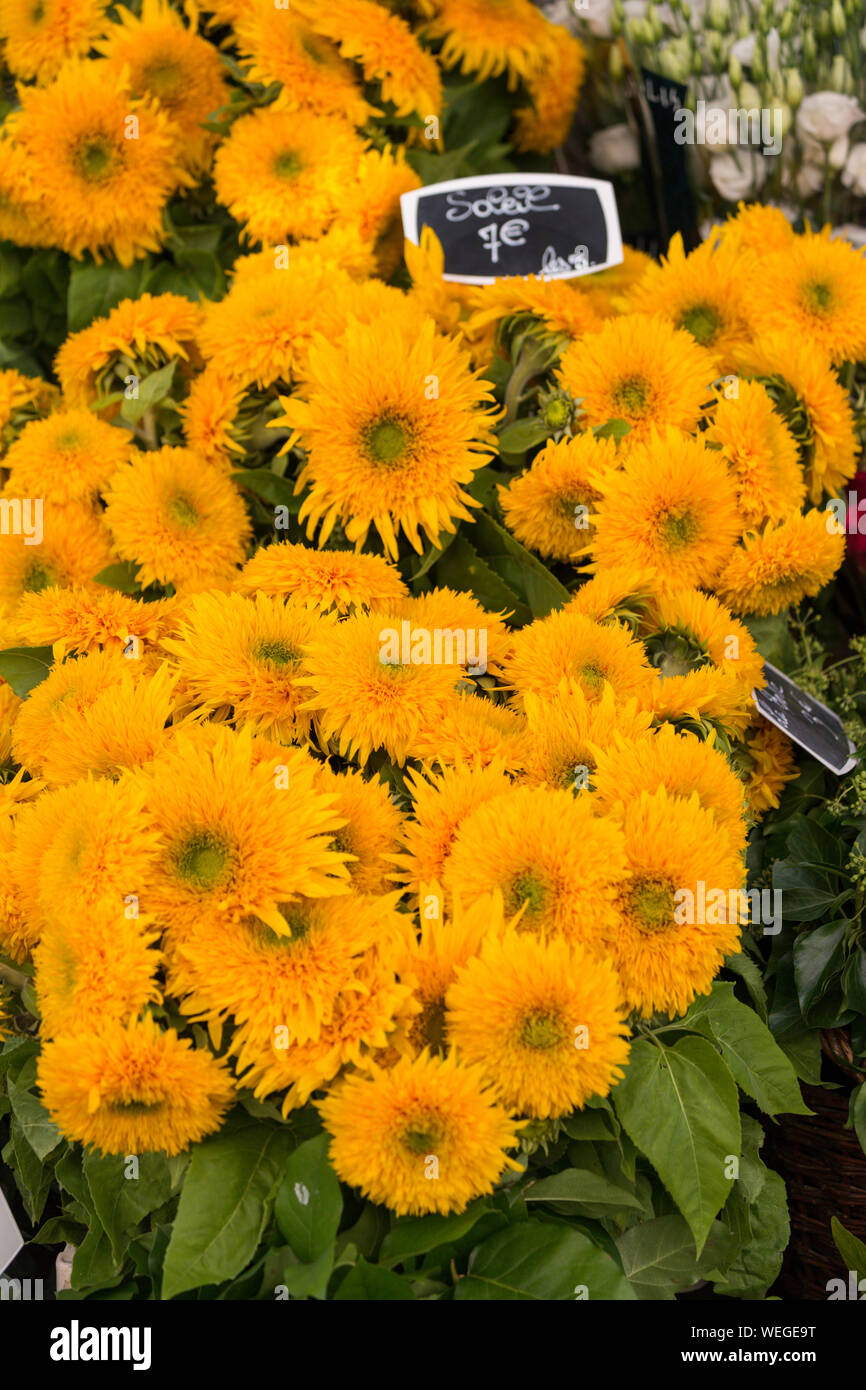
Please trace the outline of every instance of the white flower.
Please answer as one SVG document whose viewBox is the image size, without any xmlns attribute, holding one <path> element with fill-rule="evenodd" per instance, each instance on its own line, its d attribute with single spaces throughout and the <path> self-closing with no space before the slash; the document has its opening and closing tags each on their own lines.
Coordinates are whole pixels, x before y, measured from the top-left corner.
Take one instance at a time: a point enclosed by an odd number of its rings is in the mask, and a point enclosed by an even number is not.
<svg viewBox="0 0 866 1390">
<path fill-rule="evenodd" d="M 842 173 L 842 182 L 858 196 L 866 196 L 866 143 L 861 142 L 854 144 L 851 148 Z"/>
<path fill-rule="evenodd" d="M 861 249 L 866 247 L 866 229 L 855 224 L 848 223 L 832 228 L 831 239 L 843 239 L 848 241 L 856 248 Z"/>
<path fill-rule="evenodd" d="M 753 60 L 756 41 L 755 33 L 751 33 L 744 38 L 738 40 L 732 45 L 731 54 L 736 57 L 743 66 L 750 66 Z M 778 68 L 781 42 L 778 31 L 774 28 L 769 31 L 767 38 L 767 61 L 770 72 Z"/>
<path fill-rule="evenodd" d="M 767 176 L 766 161 L 761 157 L 743 153 L 736 157 L 730 154 L 714 155 L 710 161 L 709 174 L 714 187 L 721 197 L 732 203 L 753 195 L 761 188 Z"/>
<path fill-rule="evenodd" d="M 848 156 L 849 144 L 847 135 L 843 134 L 833 141 L 826 153 L 831 169 L 836 170 L 842 169 L 846 162 Z M 825 146 L 816 140 L 806 137 L 801 140 L 804 162 L 819 166 L 823 172 L 825 158 Z"/>
<path fill-rule="evenodd" d="M 806 199 L 820 192 L 824 185 L 825 173 L 822 165 L 807 162 L 803 164 L 797 173 L 796 180 L 797 192 L 801 198 Z"/>
<path fill-rule="evenodd" d="M 593 35 L 600 38 L 610 38 L 612 34 L 612 21 L 613 7 L 612 0 L 575 0 L 573 7 L 574 12 L 578 20 L 585 24 Z"/>
<path fill-rule="evenodd" d="M 803 100 L 798 110 L 796 119 L 797 131 L 801 138 L 816 140 L 824 144 L 831 144 L 843 136 L 847 136 L 849 128 L 865 117 L 855 98 L 830 91 L 808 94 Z"/>
<path fill-rule="evenodd" d="M 611 126 L 596 132 L 591 137 L 589 143 L 589 158 L 594 167 L 604 173 L 613 174 L 635 169 L 640 166 L 640 150 L 638 138 L 626 123 Z"/>
</svg>

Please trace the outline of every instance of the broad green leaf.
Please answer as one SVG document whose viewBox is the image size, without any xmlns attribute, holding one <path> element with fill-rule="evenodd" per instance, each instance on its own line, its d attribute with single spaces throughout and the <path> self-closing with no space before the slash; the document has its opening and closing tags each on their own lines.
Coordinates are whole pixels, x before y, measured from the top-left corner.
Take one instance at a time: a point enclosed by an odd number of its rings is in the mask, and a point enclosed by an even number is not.
<svg viewBox="0 0 866 1390">
<path fill-rule="evenodd" d="M 435 567 L 437 584 L 471 592 L 482 606 L 490 612 L 510 612 L 516 625 L 530 622 L 533 616 L 529 608 L 484 559 L 461 532 L 443 555 Z"/>
<path fill-rule="evenodd" d="M 629 1283 L 639 1298 L 650 1300 L 671 1300 L 677 1292 L 688 1289 L 710 1271 L 730 1247 L 733 1238 L 719 1222 L 712 1223 L 700 1257 L 696 1257 L 694 1240 L 688 1224 L 680 1215 L 668 1215 L 635 1225 L 615 1240 Z"/>
<path fill-rule="evenodd" d="M 146 411 L 168 397 L 171 390 L 178 359 L 174 358 L 163 366 L 143 378 L 138 384 L 138 395 L 131 397 L 124 397 L 120 413 L 123 418 L 132 424 L 137 424 Z"/>
<path fill-rule="evenodd" d="M 81 1244 L 87 1233 L 87 1226 L 66 1216 L 51 1218 L 43 1223 L 36 1235 L 32 1239 L 31 1244 L 44 1245 L 67 1243 L 77 1246 Z"/>
<path fill-rule="evenodd" d="M 10 1142 L 12 1153 L 11 1166 L 29 1218 L 35 1226 L 41 1218 L 52 1182 L 52 1169 L 36 1156 L 17 1119 L 13 1116 L 10 1129 Z"/>
<path fill-rule="evenodd" d="M 74 1255 L 71 1274 L 71 1282 L 73 1290 L 81 1290 L 111 1282 L 119 1276 L 121 1271 L 120 1262 L 114 1256 L 111 1243 L 99 1220 L 94 1216 L 91 1220 L 86 1237 Z"/>
<path fill-rule="evenodd" d="M 140 262 L 127 269 L 111 263 L 95 266 L 71 262 L 68 296 L 68 325 L 70 334 L 86 327 L 95 319 L 106 315 L 124 299 L 133 299 L 139 294 L 147 269 L 147 262 Z"/>
<path fill-rule="evenodd" d="M 851 1105 L 851 1119 L 856 1135 L 865 1154 L 866 1154 L 866 1083 L 862 1083 L 852 1094 Z"/>
<path fill-rule="evenodd" d="M 137 566 L 134 562 L 122 561 L 111 565 L 94 576 L 94 582 L 129 595 L 137 596 L 142 592 L 136 576 Z"/>
<path fill-rule="evenodd" d="M 775 1282 L 781 1268 L 783 1254 L 790 1238 L 790 1229 L 784 1180 L 776 1173 L 767 1169 L 759 1199 L 749 1207 L 751 1238 L 727 1268 L 723 1279 L 716 1282 L 714 1286 L 718 1294 L 763 1300 L 769 1287 Z"/>
<path fill-rule="evenodd" d="M 0 650 L 0 676 L 7 682 L 18 697 L 23 699 L 48 676 L 53 662 L 52 647 L 19 647 Z"/>
<path fill-rule="evenodd" d="M 398 1219 L 382 1243 L 379 1260 L 382 1265 L 390 1268 L 413 1256 L 424 1254 L 442 1245 L 459 1240 L 478 1222 L 480 1218 L 492 1209 L 484 1198 L 471 1203 L 464 1212 L 450 1216 L 432 1215 L 417 1217 L 406 1217 Z"/>
<path fill-rule="evenodd" d="M 561 1206 L 571 1206 L 574 1212 L 592 1216 L 601 1215 L 604 1208 L 620 1208 L 629 1207 L 641 1210 L 641 1203 L 631 1192 L 604 1177 L 585 1169 L 568 1168 L 524 1187 L 524 1197 L 527 1203 L 552 1202 Z"/>
<path fill-rule="evenodd" d="M 534 618 L 544 617 L 570 600 L 569 592 L 541 561 L 487 514 L 476 515 L 472 536 L 473 542 L 490 567 L 520 596 L 524 598 Z"/>
<path fill-rule="evenodd" d="M 862 944 L 857 944 L 845 963 L 843 971 L 843 987 L 846 1006 L 860 1014 L 866 1015 L 866 949 Z"/>
<path fill-rule="evenodd" d="M 566 1117 L 560 1122 L 562 1129 L 571 1139 L 585 1141 L 615 1141 L 620 1128 L 613 1112 L 587 1108 Z"/>
<path fill-rule="evenodd" d="M 598 438 L 612 438 L 615 440 L 625 437 L 630 432 L 632 427 L 624 420 L 619 418 L 612 418 L 602 425 L 594 427 L 593 434 Z"/>
<path fill-rule="evenodd" d="M 263 1123 L 239 1124 L 228 1132 L 206 1140 L 194 1147 L 163 1268 L 163 1300 L 206 1284 L 218 1284 L 235 1277 L 252 1258 L 268 1218 L 274 1191 L 281 1178 L 292 1139 L 288 1131 L 272 1129 Z"/>
<path fill-rule="evenodd" d="M 507 454 L 521 454 L 548 438 L 548 429 L 544 421 L 537 417 L 518 419 L 505 426 L 498 434 L 500 448 Z"/>
<path fill-rule="evenodd" d="M 362 1256 L 345 1278 L 334 1296 L 334 1301 L 414 1301 L 414 1295 L 409 1280 L 383 1267 L 368 1263 Z"/>
<path fill-rule="evenodd" d="M 279 1231 L 301 1261 L 312 1263 L 334 1243 L 339 1225 L 343 1203 L 340 1185 L 328 1158 L 329 1136 L 323 1133 L 301 1144 L 288 1158 L 282 1182 L 275 1199 L 275 1218 Z"/>
<path fill-rule="evenodd" d="M 695 1021 L 694 1026 L 698 1031 L 718 1042 L 724 1059 L 740 1087 L 755 1100 L 766 1114 L 792 1113 L 807 1114 L 812 1113 L 803 1101 L 793 1066 L 779 1046 L 766 1026 L 752 1009 L 735 998 L 733 985 L 726 982 L 716 982 L 704 1011 Z M 687 1014 L 683 1022 L 688 1023 L 691 1016 Z"/>
<path fill-rule="evenodd" d="M 768 1017 L 768 1011 L 766 991 L 761 970 L 753 958 L 743 952 L 725 958 L 725 968 L 739 976 L 743 981 L 749 993 L 756 1011 L 766 1024 Z"/>
<path fill-rule="evenodd" d="M 773 889 L 782 892 L 783 912 L 787 921 L 811 922 L 827 915 L 849 896 L 850 892 L 840 892 L 831 885 L 839 880 L 830 880 L 824 870 L 782 859 L 773 865 Z"/>
<path fill-rule="evenodd" d="M 866 1278 L 866 1244 L 847 1230 L 834 1215 L 831 1219 L 831 1230 L 834 1242 L 847 1268 L 855 1272 L 859 1281 Z"/>
<path fill-rule="evenodd" d="M 135 1167 L 122 1155 L 102 1156 L 89 1151 L 84 1157 L 83 1170 L 95 1211 L 110 1241 L 115 1259 L 121 1260 L 126 1244 L 125 1235 L 147 1215 L 165 1204 L 171 1196 L 171 1180 L 168 1162 L 163 1153 L 145 1153 L 137 1157 L 137 1176 L 126 1176 L 135 1172 Z"/>
<path fill-rule="evenodd" d="M 335 1247 L 332 1241 L 312 1262 L 304 1262 L 296 1259 L 289 1250 L 290 1259 L 281 1272 L 279 1281 L 293 1298 L 310 1298 L 325 1299 L 330 1276 L 334 1268 L 335 1254 Z"/>
<path fill-rule="evenodd" d="M 850 924 L 845 917 L 799 934 L 793 947 L 794 976 L 801 1009 L 805 1018 L 810 1009 L 818 1003 L 827 990 L 833 978 L 841 969 L 844 958 L 844 941 Z"/>
<path fill-rule="evenodd" d="M 466 1276 L 458 1282 L 454 1296 L 458 1300 L 491 1301 L 564 1301 L 576 1299 L 628 1301 L 634 1297 L 621 1268 L 611 1255 L 596 1246 L 582 1233 L 559 1224 L 528 1220 L 510 1226 L 488 1238 L 471 1253 Z"/>
<path fill-rule="evenodd" d="M 294 482 L 274 473 L 270 468 L 243 469 L 235 472 L 231 475 L 233 481 L 240 487 L 254 493 L 269 503 L 286 507 L 290 514 L 296 514 L 300 509 L 302 499 L 300 495 L 294 495 Z"/>
<path fill-rule="evenodd" d="M 661 1047 L 644 1038 L 633 1044 L 624 1079 L 614 1090 L 614 1106 L 622 1125 L 640 1151 L 646 1155 L 691 1227 L 699 1255 L 715 1218 L 727 1199 L 733 1180 L 724 1175 L 728 1156 L 740 1154 L 741 1131 L 736 1082 L 713 1046 L 702 1037 L 686 1037 L 672 1047 Z"/>
<path fill-rule="evenodd" d="M 12 1108 L 24 1136 L 38 1158 L 43 1161 L 62 1142 L 63 1136 L 38 1098 L 32 1091 L 19 1089 L 10 1079 L 7 1089 Z"/>
<path fill-rule="evenodd" d="M 791 1062 L 799 1079 L 813 1085 L 820 1085 L 822 1056 L 819 1033 L 814 1029 L 798 1028 L 778 1037 L 779 1044 Z"/>
</svg>

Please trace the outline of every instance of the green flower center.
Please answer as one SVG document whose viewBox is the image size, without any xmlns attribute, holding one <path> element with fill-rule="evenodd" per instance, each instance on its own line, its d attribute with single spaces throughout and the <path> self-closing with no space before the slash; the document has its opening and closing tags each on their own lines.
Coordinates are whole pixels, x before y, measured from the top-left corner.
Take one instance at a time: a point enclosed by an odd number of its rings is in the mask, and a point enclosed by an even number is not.
<svg viewBox="0 0 866 1390">
<path fill-rule="evenodd" d="M 404 1145 L 411 1153 L 419 1155 L 428 1155 L 434 1152 L 441 1139 L 441 1128 L 433 1117 L 419 1116 L 417 1120 L 409 1125 L 403 1132 L 401 1138 Z"/>
<path fill-rule="evenodd" d="M 69 429 L 55 437 L 55 446 L 60 450 L 72 450 L 78 448 L 81 443 L 81 438 L 79 432 L 74 429 Z"/>
<path fill-rule="evenodd" d="M 176 850 L 174 857 L 176 870 L 189 886 L 202 891 L 212 890 L 226 880 L 231 870 L 231 859 L 230 848 L 225 839 L 209 830 L 195 830 Z"/>
<path fill-rule="evenodd" d="M 113 1112 L 126 1115 L 151 1114 L 161 1109 L 164 1104 L 163 1100 L 154 1101 L 132 1100 L 127 1101 L 116 1100 L 107 1103 L 107 1108 Z"/>
<path fill-rule="evenodd" d="M 412 1039 L 420 1048 L 429 1047 L 432 1052 L 443 1052 L 445 1041 L 445 1014 L 444 1001 L 440 999 L 428 1002 L 423 1008 L 422 1012 L 413 1019 L 411 1029 Z"/>
<path fill-rule="evenodd" d="M 589 661 L 578 668 L 577 673 L 580 682 L 592 692 L 596 694 L 600 692 L 606 679 L 604 671 L 597 662 Z"/>
<path fill-rule="evenodd" d="M 701 529 L 699 521 L 689 510 L 676 513 L 669 513 L 661 519 L 660 533 L 667 547 L 674 550 L 680 549 L 693 543 L 699 537 Z"/>
<path fill-rule="evenodd" d="M 25 592 L 39 593 L 57 582 L 51 571 L 44 563 L 37 561 L 29 565 L 23 585 Z"/>
<path fill-rule="evenodd" d="M 678 321 L 678 326 L 688 331 L 699 344 L 708 345 L 714 341 L 722 324 L 721 317 L 713 306 L 703 303 L 694 306 L 681 315 Z"/>
<path fill-rule="evenodd" d="M 509 894 L 510 912 L 515 912 L 527 902 L 526 915 L 531 917 L 536 916 L 543 910 L 547 896 L 547 889 L 542 880 L 529 869 L 514 878 L 511 884 Z"/>
<path fill-rule="evenodd" d="M 115 157 L 115 151 L 110 143 L 104 137 L 96 136 L 86 140 L 79 146 L 76 156 L 76 160 L 79 170 L 85 179 L 95 181 L 99 180 L 109 173 Z"/>
<path fill-rule="evenodd" d="M 669 628 L 650 638 L 647 644 L 652 665 L 657 669 L 663 679 L 683 675 L 713 664 L 709 653 L 703 643 L 690 630 L 683 628 Z"/>
<path fill-rule="evenodd" d="M 811 281 L 804 284 L 802 292 L 804 304 L 808 310 L 815 314 L 823 314 L 829 311 L 833 305 L 834 296 L 832 288 L 825 283 L 817 281 Z"/>
<path fill-rule="evenodd" d="M 400 462 L 406 455 L 409 445 L 409 435 L 407 430 L 399 420 L 392 418 L 385 418 L 369 426 L 363 436 L 365 448 L 369 458 L 378 464 L 392 465 Z"/>
<path fill-rule="evenodd" d="M 180 525 L 184 527 L 191 527 L 197 524 L 200 519 L 199 513 L 193 504 L 184 495 L 177 495 L 170 503 L 169 510 L 171 517 Z"/>
<path fill-rule="evenodd" d="M 635 919 L 638 929 L 645 934 L 653 934 L 667 929 L 672 925 L 675 906 L 675 888 L 669 880 L 648 877 L 636 880 L 626 893 L 626 907 L 629 914 Z"/>
<path fill-rule="evenodd" d="M 571 416 L 571 406 L 567 400 L 560 398 L 555 398 L 548 401 L 543 408 L 542 415 L 545 424 L 551 429 L 562 429 L 569 423 Z"/>
<path fill-rule="evenodd" d="M 273 666 L 283 668 L 296 665 L 300 658 L 299 652 L 286 641 L 282 639 L 269 640 L 261 639 L 255 645 L 253 649 L 253 655 L 256 661 L 269 664 Z"/>
<path fill-rule="evenodd" d="M 146 90 L 164 101 L 168 98 L 180 96 L 184 78 L 184 70 L 167 56 L 152 61 L 142 72 L 141 81 Z"/>
<path fill-rule="evenodd" d="M 535 1011 L 526 1015 L 522 1021 L 519 1035 L 521 1044 L 533 1050 L 543 1051 L 559 1046 L 565 1035 L 561 1020 L 554 1015 L 541 1011 Z"/>
<path fill-rule="evenodd" d="M 613 394 L 615 404 L 630 415 L 639 415 L 645 412 L 648 404 L 649 392 L 649 384 L 643 377 L 630 377 L 621 381 Z"/>
<path fill-rule="evenodd" d="M 275 160 L 273 166 L 274 172 L 279 179 L 289 180 L 295 178 L 301 170 L 302 165 L 297 153 L 290 151 L 283 151 Z"/>
</svg>

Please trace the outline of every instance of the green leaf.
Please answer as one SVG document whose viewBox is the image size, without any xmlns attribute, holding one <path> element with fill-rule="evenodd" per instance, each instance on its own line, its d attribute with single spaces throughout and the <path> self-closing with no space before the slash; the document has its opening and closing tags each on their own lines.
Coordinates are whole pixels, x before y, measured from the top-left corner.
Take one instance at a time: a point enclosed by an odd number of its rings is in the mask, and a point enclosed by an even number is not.
<svg viewBox="0 0 866 1390">
<path fill-rule="evenodd" d="M 740 1087 L 769 1115 L 784 1113 L 812 1114 L 803 1101 L 793 1066 L 766 1026 L 752 1009 L 735 998 L 733 985 L 727 982 L 716 982 L 707 1001 L 698 1001 L 704 1006 L 692 1023 L 692 1011 L 686 1014 L 683 1022 L 719 1043 L 724 1059 Z"/>
<path fill-rule="evenodd" d="M 775 1281 L 781 1269 L 783 1254 L 790 1237 L 790 1229 L 784 1180 L 772 1170 L 765 1170 L 766 1174 L 759 1199 L 749 1207 L 751 1238 L 727 1268 L 723 1279 L 715 1282 L 716 1292 L 723 1295 L 752 1299 L 764 1299 L 767 1290 Z"/>
<path fill-rule="evenodd" d="M 489 612 L 510 612 L 513 616 L 511 620 L 519 624 L 531 622 L 532 614 L 529 608 L 478 553 L 472 545 L 461 532 L 436 564 L 436 583 L 471 592 L 481 605 Z"/>
<path fill-rule="evenodd" d="M 852 1094 L 850 1110 L 853 1127 L 865 1155 L 866 1153 L 866 1083 L 862 1083 Z"/>
<path fill-rule="evenodd" d="M 140 262 L 127 269 L 111 263 L 99 266 L 93 266 L 71 262 L 67 307 L 69 332 L 74 333 L 86 327 L 95 319 L 106 315 L 124 299 L 135 299 L 140 292 L 143 280 L 147 272 L 147 262 Z"/>
<path fill-rule="evenodd" d="M 84 1242 L 77 1248 L 73 1261 L 71 1275 L 72 1290 L 80 1290 L 109 1283 L 121 1274 L 121 1264 L 114 1256 L 111 1243 L 99 1220 L 93 1216 Z"/>
<path fill-rule="evenodd" d="M 334 1267 L 335 1255 L 334 1241 L 321 1252 L 315 1260 L 309 1263 L 298 1260 L 289 1250 L 290 1262 L 293 1257 L 296 1263 L 288 1262 L 281 1274 L 280 1281 L 292 1297 L 297 1298 L 313 1297 L 319 1299 L 326 1297 L 328 1283 Z"/>
<path fill-rule="evenodd" d="M 20 1089 L 10 1080 L 7 1089 L 13 1112 L 19 1123 L 24 1136 L 38 1158 L 43 1161 L 62 1142 L 63 1136 L 38 1098 L 32 1091 Z"/>
<path fill-rule="evenodd" d="M 544 617 L 570 600 L 570 593 L 538 559 L 486 513 L 476 516 L 472 535 L 479 552 L 502 579 L 525 600 L 534 618 Z"/>
<path fill-rule="evenodd" d="M 207 1140 L 194 1147 L 164 1264 L 162 1298 L 167 1300 L 184 1291 L 234 1278 L 252 1258 L 269 1215 L 270 1205 L 292 1141 L 289 1132 L 253 1122 Z"/>
<path fill-rule="evenodd" d="M 333 1245 L 339 1225 L 343 1203 L 340 1185 L 328 1159 L 329 1136 L 323 1133 L 301 1144 L 288 1158 L 283 1179 L 275 1200 L 275 1218 L 279 1231 L 301 1261 L 309 1263 L 316 1261 L 323 1252 Z"/>
<path fill-rule="evenodd" d="M 754 1005 L 756 1011 L 766 1024 L 768 1017 L 768 1011 L 766 991 L 761 970 L 751 956 L 743 952 L 726 958 L 724 963 L 726 969 L 738 975 L 744 982 Z"/>
<path fill-rule="evenodd" d="M 548 438 L 548 429 L 544 421 L 539 417 L 516 419 L 502 428 L 498 436 L 499 446 L 505 454 L 522 454 Z"/>
<path fill-rule="evenodd" d="M 36 1235 L 31 1239 L 31 1244 L 44 1245 L 67 1243 L 77 1246 L 81 1244 L 87 1233 L 87 1226 L 65 1216 L 51 1218 L 43 1223 Z"/>
<path fill-rule="evenodd" d="M 29 1218 L 34 1225 L 40 1220 L 52 1182 L 52 1170 L 36 1154 L 26 1138 L 17 1118 L 13 1117 L 10 1129 L 10 1140 L 14 1161 L 11 1165 Z"/>
<path fill-rule="evenodd" d="M 48 676 L 53 662 L 52 647 L 18 647 L 0 650 L 0 676 L 9 684 L 16 695 L 23 699 Z"/>
<path fill-rule="evenodd" d="M 739 1155 L 741 1138 L 737 1088 L 732 1075 L 712 1045 L 702 1037 L 687 1037 L 672 1047 L 659 1047 L 646 1038 L 634 1043 L 624 1078 L 612 1093 L 616 1112 L 626 1132 L 649 1160 L 691 1227 L 699 1255 L 715 1218 L 726 1200 L 733 1181 L 724 1175 L 728 1155 Z"/>
<path fill-rule="evenodd" d="M 276 474 L 269 468 L 263 467 L 254 469 L 243 469 L 233 473 L 230 477 L 238 486 L 257 495 L 273 505 L 285 506 L 290 514 L 298 514 L 302 499 L 300 495 L 294 495 L 294 482 Z"/>
<path fill-rule="evenodd" d="M 597 1247 L 582 1233 L 559 1224 L 528 1220 L 506 1227 L 475 1248 L 470 1257 L 466 1276 L 458 1282 L 454 1296 L 458 1300 L 489 1301 L 564 1301 L 576 1298 L 630 1300 L 635 1297 L 618 1263 L 605 1251 Z"/>
<path fill-rule="evenodd" d="M 144 1153 L 137 1158 L 138 1177 L 125 1176 L 130 1167 L 129 1160 L 122 1155 L 102 1156 L 90 1151 L 84 1155 L 83 1170 L 95 1211 L 111 1244 L 114 1257 L 120 1262 L 128 1242 L 125 1237 L 145 1216 L 163 1206 L 171 1197 L 171 1179 L 167 1159 L 163 1153 Z"/>
<path fill-rule="evenodd" d="M 593 434 L 598 438 L 611 438 L 617 440 L 624 437 L 630 432 L 632 427 L 625 420 L 618 418 L 612 418 L 602 425 L 594 427 Z"/>
<path fill-rule="evenodd" d="M 831 1231 L 834 1242 L 847 1268 L 854 1271 L 857 1276 L 858 1282 L 862 1279 L 866 1279 L 866 1244 L 847 1230 L 834 1215 L 831 1219 Z"/>
<path fill-rule="evenodd" d="M 694 1240 L 687 1222 L 680 1215 L 668 1215 L 635 1225 L 615 1240 L 629 1283 L 638 1297 L 647 1300 L 671 1300 L 676 1293 L 692 1286 L 723 1259 L 732 1242 L 731 1234 L 718 1221 L 711 1224 L 701 1255 L 696 1257 Z"/>
<path fill-rule="evenodd" d="M 146 411 L 169 396 L 178 359 L 174 358 L 163 366 L 143 378 L 138 384 L 138 395 L 131 397 L 124 397 L 120 412 L 122 418 L 132 424 L 137 424 Z"/>
<path fill-rule="evenodd" d="M 844 966 L 842 980 L 846 1007 L 860 1014 L 866 1014 L 866 949 L 861 945 L 857 945 L 846 961 Z"/>
<path fill-rule="evenodd" d="M 844 941 L 849 925 L 847 918 L 841 918 L 800 934 L 795 941 L 793 950 L 794 976 L 801 1009 L 808 1023 L 808 1011 L 821 1000 L 835 975 L 840 971 L 844 957 Z"/>
<path fill-rule="evenodd" d="M 414 1301 L 414 1294 L 408 1280 L 380 1266 L 369 1263 L 361 1256 L 357 1263 L 342 1282 L 334 1297 L 334 1301 Z"/>
<path fill-rule="evenodd" d="M 393 1267 L 409 1258 L 429 1252 L 442 1245 L 459 1240 L 474 1227 L 481 1217 L 492 1210 L 488 1201 L 480 1199 L 471 1204 L 464 1212 L 452 1216 L 433 1215 L 401 1218 L 397 1220 L 382 1243 L 379 1260 L 384 1267 Z"/>
<path fill-rule="evenodd" d="M 566 1117 L 560 1121 L 562 1130 L 572 1139 L 580 1141 L 614 1141 L 618 1138 L 619 1126 L 612 1111 L 587 1108 Z"/>
<path fill-rule="evenodd" d="M 799 1079 L 813 1085 L 820 1085 L 821 1077 L 822 1052 L 819 1033 L 814 1029 L 799 1028 L 778 1036 L 779 1044 L 791 1062 Z"/>
<path fill-rule="evenodd" d="M 111 565 L 97 574 L 94 578 L 94 582 L 129 595 L 138 596 L 142 591 L 136 578 L 137 566 L 134 562 L 122 561 Z"/>
<path fill-rule="evenodd" d="M 595 1217 L 603 1216 L 605 1208 L 632 1208 L 640 1210 L 643 1206 L 635 1195 L 607 1178 L 585 1169 L 568 1168 L 524 1187 L 524 1198 L 527 1203 L 542 1202 L 556 1203 L 561 1211 L 570 1209 L 572 1213 Z"/>
<path fill-rule="evenodd" d="M 786 921 L 811 922 L 827 915 L 850 896 L 850 891 L 840 893 L 828 885 L 828 877 L 824 870 L 782 859 L 773 865 L 773 889 L 782 892 L 783 910 Z"/>
</svg>

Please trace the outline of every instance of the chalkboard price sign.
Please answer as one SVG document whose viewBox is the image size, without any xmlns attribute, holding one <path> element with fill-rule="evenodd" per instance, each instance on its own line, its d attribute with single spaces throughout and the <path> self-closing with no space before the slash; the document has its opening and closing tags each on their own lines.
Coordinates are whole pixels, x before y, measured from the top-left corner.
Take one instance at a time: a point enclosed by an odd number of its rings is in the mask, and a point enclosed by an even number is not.
<svg viewBox="0 0 866 1390">
<path fill-rule="evenodd" d="M 765 689 L 754 692 L 754 699 L 760 713 L 824 766 L 839 776 L 851 771 L 858 763 L 853 744 L 845 732 L 840 718 L 824 704 L 802 690 L 782 672 L 768 662 L 763 666 L 767 684 Z"/>
<path fill-rule="evenodd" d="M 612 183 L 606 181 L 555 174 L 504 174 L 446 181 L 404 194 L 401 199 L 405 237 L 417 246 L 424 226 L 430 226 L 444 250 L 444 280 L 469 284 L 491 284 L 501 277 L 534 275 L 546 279 L 565 279 L 601 270 L 623 261 L 621 233 Z"/>
</svg>

